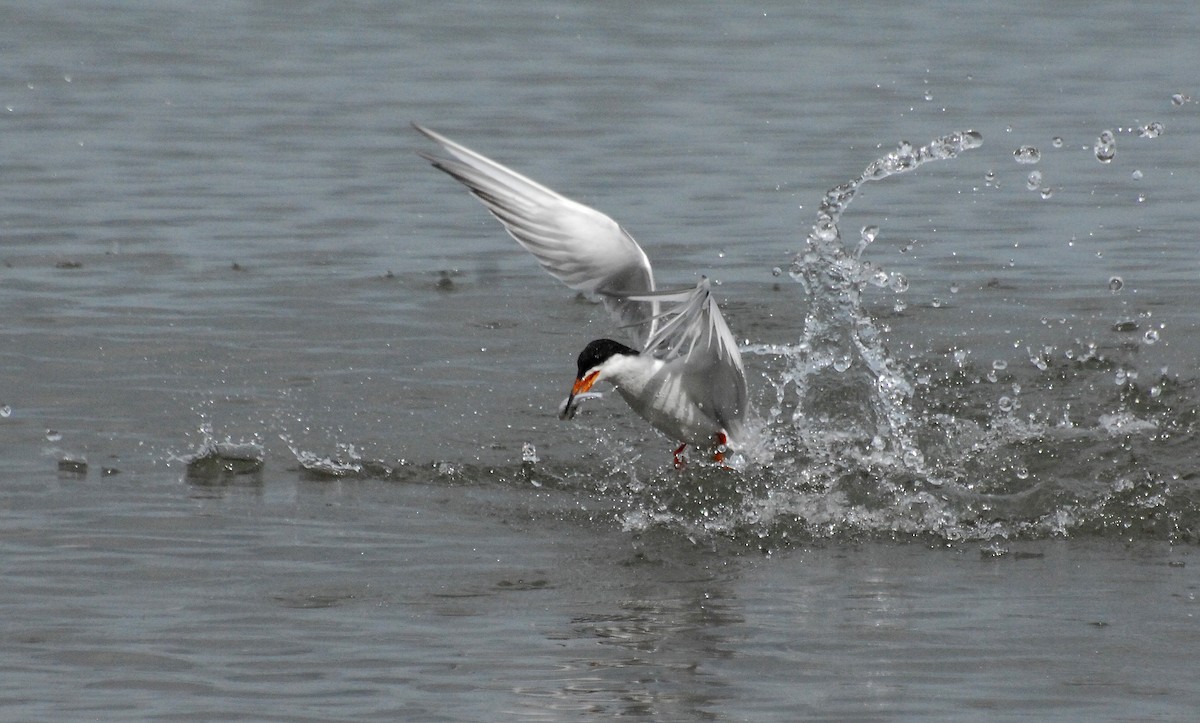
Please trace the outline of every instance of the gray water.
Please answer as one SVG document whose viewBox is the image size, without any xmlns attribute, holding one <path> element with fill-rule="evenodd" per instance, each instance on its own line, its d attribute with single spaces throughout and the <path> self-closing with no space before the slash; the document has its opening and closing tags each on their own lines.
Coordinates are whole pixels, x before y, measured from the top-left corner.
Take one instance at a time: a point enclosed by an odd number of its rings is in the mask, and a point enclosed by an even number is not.
<svg viewBox="0 0 1200 723">
<path fill-rule="evenodd" d="M 0 719 L 485 720 L 633 716 L 665 720 L 1194 720 L 1200 701 L 1197 677 L 1200 505 L 1198 428 L 1200 108 L 1194 3 L 1010 3 L 972 10 L 954 2 L 810 8 L 767 2 L 728 8 L 676 4 L 163 2 L 2 4 L 0 76 L 0 485 Z M 758 457 L 737 471 L 670 468 L 671 445 L 610 397 L 567 424 L 555 418 L 584 342 L 614 332 L 601 308 L 555 284 L 461 188 L 415 155 L 430 148 L 408 122 L 422 122 L 618 219 L 644 246 L 663 285 L 688 285 L 709 274 L 744 352 L 763 431 Z M 972 129 L 983 146 L 862 187 L 828 247 L 807 242 L 825 194 L 897 148 Z M 839 283 L 812 288 L 798 281 L 847 257 Z M 856 257 L 861 226 L 879 230 Z"/>
</svg>

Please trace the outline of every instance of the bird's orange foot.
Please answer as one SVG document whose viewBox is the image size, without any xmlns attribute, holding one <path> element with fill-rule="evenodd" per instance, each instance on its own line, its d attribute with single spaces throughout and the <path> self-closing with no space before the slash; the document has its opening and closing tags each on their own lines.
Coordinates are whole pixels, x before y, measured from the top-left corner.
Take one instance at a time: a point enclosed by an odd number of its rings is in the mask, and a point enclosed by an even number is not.
<svg viewBox="0 0 1200 723">
<path fill-rule="evenodd" d="M 722 464 L 725 469 L 732 469 L 724 464 L 726 457 L 728 441 L 727 435 L 722 431 L 718 431 L 714 436 L 714 446 L 716 450 L 712 458 L 713 462 Z"/>
<path fill-rule="evenodd" d="M 686 463 L 685 459 L 681 455 L 687 446 L 687 442 L 679 446 L 673 453 L 673 465 L 675 469 L 683 469 Z"/>
</svg>

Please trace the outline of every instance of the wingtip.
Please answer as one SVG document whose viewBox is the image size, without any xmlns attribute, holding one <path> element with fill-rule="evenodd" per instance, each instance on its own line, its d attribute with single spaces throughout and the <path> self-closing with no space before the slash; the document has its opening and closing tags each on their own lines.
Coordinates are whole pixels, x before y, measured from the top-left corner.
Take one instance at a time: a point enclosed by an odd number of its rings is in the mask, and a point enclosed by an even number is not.
<svg viewBox="0 0 1200 723">
<path fill-rule="evenodd" d="M 459 145 L 443 135 L 432 129 L 419 123 L 412 121 L 410 123 L 412 128 L 424 136 L 445 148 L 450 149 Z"/>
</svg>

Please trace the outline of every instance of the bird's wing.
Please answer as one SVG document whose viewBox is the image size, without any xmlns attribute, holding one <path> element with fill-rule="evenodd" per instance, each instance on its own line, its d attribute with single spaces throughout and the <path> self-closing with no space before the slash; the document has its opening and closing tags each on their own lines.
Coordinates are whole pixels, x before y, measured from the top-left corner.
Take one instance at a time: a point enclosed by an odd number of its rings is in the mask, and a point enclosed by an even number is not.
<svg viewBox="0 0 1200 723">
<path fill-rule="evenodd" d="M 450 157 L 446 158 L 420 153 L 433 165 L 464 184 L 504 226 L 510 235 L 535 256 L 544 269 L 571 288 L 601 295 L 607 308 L 625 325 L 635 329 L 640 343 L 655 333 L 653 321 L 658 312 L 657 301 L 634 300 L 633 296 L 655 291 L 651 266 L 644 252 L 628 232 L 607 215 L 570 199 L 432 130 L 413 123 L 415 129 L 438 144 Z"/>
<path fill-rule="evenodd" d="M 659 315 L 656 332 L 646 342 L 643 353 L 683 367 L 685 383 L 694 399 L 707 406 L 711 414 L 732 434 L 736 435 L 748 407 L 746 379 L 740 352 L 713 296 L 708 278 L 702 278 L 694 288 L 675 292 L 659 292 L 631 297 L 642 301 L 657 300 L 666 309 Z"/>
</svg>

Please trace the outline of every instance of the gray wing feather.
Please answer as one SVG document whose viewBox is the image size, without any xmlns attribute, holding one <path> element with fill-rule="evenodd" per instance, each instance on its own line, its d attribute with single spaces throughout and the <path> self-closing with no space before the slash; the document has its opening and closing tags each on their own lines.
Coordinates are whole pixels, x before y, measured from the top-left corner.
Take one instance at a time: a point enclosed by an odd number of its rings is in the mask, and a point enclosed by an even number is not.
<svg viewBox="0 0 1200 723">
<path fill-rule="evenodd" d="M 644 352 L 668 362 L 684 365 L 689 371 L 684 377 L 695 382 L 690 391 L 694 399 L 701 400 L 711 411 L 715 419 L 736 437 L 748 407 L 748 399 L 745 373 L 739 349 L 712 294 L 709 281 L 702 277 L 694 289 L 638 295 L 630 298 L 642 301 L 657 300 L 665 309 L 658 317 L 657 329 L 645 345 Z"/>
</svg>

